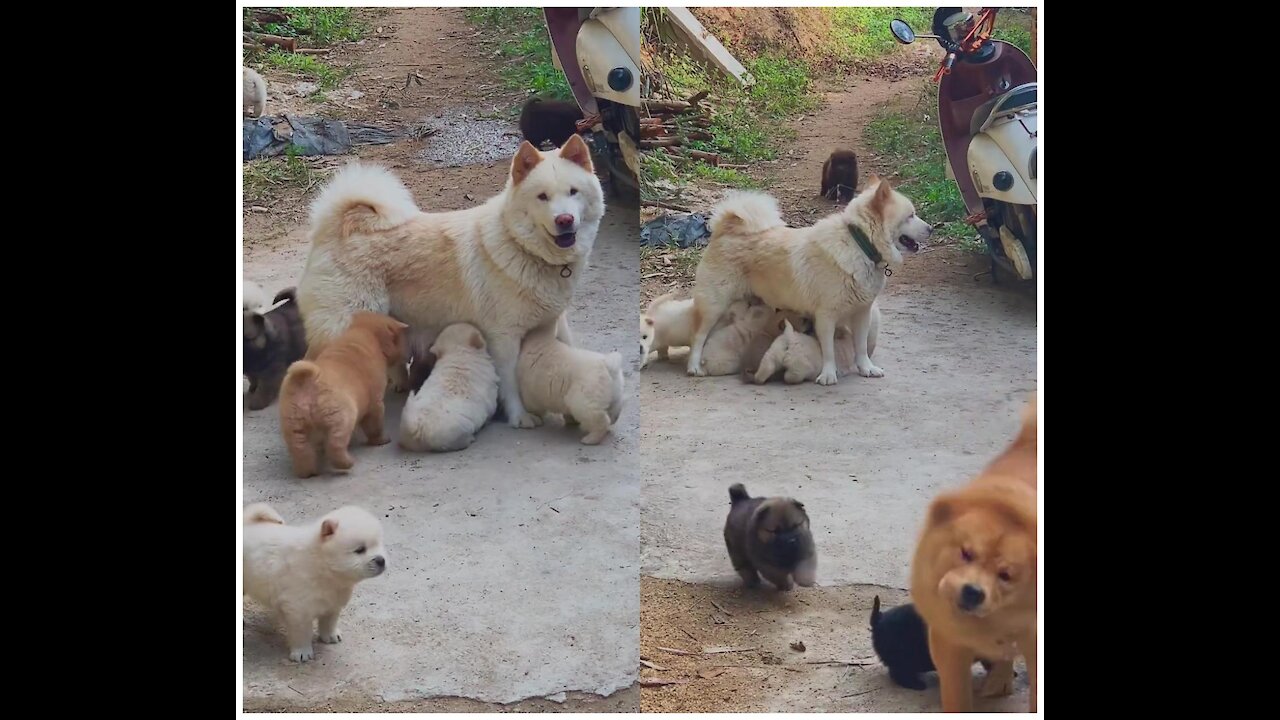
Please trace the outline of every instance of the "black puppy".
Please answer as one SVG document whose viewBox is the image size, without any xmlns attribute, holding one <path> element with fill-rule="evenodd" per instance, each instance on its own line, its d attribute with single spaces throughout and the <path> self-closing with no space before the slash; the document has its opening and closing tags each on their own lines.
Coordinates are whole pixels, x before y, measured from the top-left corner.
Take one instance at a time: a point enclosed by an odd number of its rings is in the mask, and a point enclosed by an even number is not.
<svg viewBox="0 0 1280 720">
<path fill-rule="evenodd" d="M 556 100 L 545 100 L 535 97 L 529 100 L 523 107 L 519 123 L 521 132 L 525 139 L 536 147 L 541 148 L 543 141 L 550 141 L 558 148 L 577 132 L 576 125 L 577 121 L 583 119 L 583 113 L 576 103 Z"/>
<path fill-rule="evenodd" d="M 250 379 L 249 409 L 258 410 L 268 407 L 278 396 L 280 386 L 290 364 L 303 358 L 307 348 L 303 323 L 296 300 L 294 287 L 279 292 L 273 300 L 274 307 L 264 314 L 251 311 L 243 311 L 243 324 L 244 373 Z"/>
<path fill-rule="evenodd" d="M 827 160 L 823 162 L 821 188 L 821 195 L 829 199 L 833 199 L 839 202 L 846 202 L 852 198 L 857 186 L 857 157 L 853 151 L 845 149 L 839 149 L 832 152 Z"/>
<path fill-rule="evenodd" d="M 928 648 L 927 626 L 911 603 L 890 609 L 881 614 L 879 597 L 875 596 L 870 620 L 873 648 L 882 661 L 889 669 L 890 678 L 901 687 L 917 690 L 926 690 L 926 685 L 919 675 L 936 670 Z M 988 661 L 979 659 L 982 666 L 989 671 L 991 666 Z"/>
</svg>

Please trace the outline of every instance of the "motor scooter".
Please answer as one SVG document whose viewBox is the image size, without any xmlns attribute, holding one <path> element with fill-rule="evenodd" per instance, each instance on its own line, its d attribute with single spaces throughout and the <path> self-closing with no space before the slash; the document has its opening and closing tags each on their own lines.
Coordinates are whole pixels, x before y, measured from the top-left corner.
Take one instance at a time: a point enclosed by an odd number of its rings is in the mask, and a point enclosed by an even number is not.
<svg viewBox="0 0 1280 720">
<path fill-rule="evenodd" d="M 898 18 L 890 22 L 890 30 L 899 43 L 908 44 L 919 38 L 936 39 L 946 52 L 933 81 L 938 82 L 938 111 L 940 127 L 949 162 L 948 176 L 954 179 L 970 214 L 965 220 L 976 228 L 989 247 L 994 273 L 997 265 L 1027 281 L 1035 278 L 1037 265 L 1038 96 L 1037 69 L 1026 54 L 1014 45 L 991 37 L 998 8 L 984 8 L 975 15 L 960 8 L 938 8 L 932 18 L 932 34 L 918 36 L 906 22 Z"/>
<path fill-rule="evenodd" d="M 563 72 L 575 99 L 585 116 L 579 124 L 579 130 L 592 130 L 597 142 L 597 147 L 608 163 L 610 186 L 616 199 L 639 204 L 638 163 L 638 143 L 640 127 L 637 109 L 640 104 L 640 11 L 638 7 L 600 8 L 547 8 L 543 9 L 551 43 L 554 63 Z"/>
</svg>

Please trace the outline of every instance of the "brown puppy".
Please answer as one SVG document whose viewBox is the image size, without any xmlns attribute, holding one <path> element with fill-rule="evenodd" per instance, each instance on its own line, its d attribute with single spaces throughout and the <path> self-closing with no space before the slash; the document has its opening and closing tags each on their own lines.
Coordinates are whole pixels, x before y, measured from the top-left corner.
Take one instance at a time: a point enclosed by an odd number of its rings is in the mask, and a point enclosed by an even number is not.
<svg viewBox="0 0 1280 720">
<path fill-rule="evenodd" d="M 353 314 L 349 328 L 321 349 L 313 359 L 295 362 L 284 377 L 281 393 L 281 430 L 297 476 L 304 478 L 318 474 L 321 447 L 333 469 L 348 470 L 354 463 L 347 449 L 357 423 L 363 429 L 371 446 L 389 442 L 383 431 L 384 413 L 383 398 L 387 383 L 389 364 L 406 362 L 406 325 L 388 316 L 365 312 Z"/>
<path fill-rule="evenodd" d="M 751 498 L 741 483 L 730 486 L 731 507 L 724 529 L 725 541 L 732 564 L 748 587 L 756 587 L 761 574 L 781 591 L 792 589 L 792 578 L 798 585 L 809 586 L 815 584 L 816 566 L 816 551 L 810 531 L 809 520 L 802 503 L 788 497 Z"/>
<path fill-rule="evenodd" d="M 244 371 L 250 382 L 248 404 L 249 410 L 259 410 L 268 407 L 276 398 L 289 365 L 305 356 L 307 348 L 303 323 L 296 300 L 294 288 L 288 288 L 275 295 L 272 308 L 264 313 L 251 310 L 243 311 L 243 337 Z"/>
<path fill-rule="evenodd" d="M 857 183 L 857 158 L 853 151 L 845 149 L 837 149 L 831 153 L 828 159 L 823 163 L 821 187 L 821 195 L 829 199 L 833 199 L 839 202 L 846 202 L 851 199 L 855 191 Z"/>
<path fill-rule="evenodd" d="M 584 117 L 582 112 L 576 103 L 556 100 L 545 100 L 535 97 L 529 100 L 523 107 L 519 122 L 519 126 L 524 138 L 536 147 L 541 148 L 543 142 L 548 141 L 560 148 L 569 138 L 577 133 L 576 123 Z"/>
<path fill-rule="evenodd" d="M 930 508 L 912 566 L 911 597 L 928 627 L 930 652 L 939 675 L 943 711 L 968 712 L 973 708 L 970 667 L 977 656 L 994 660 L 980 693 L 986 698 L 1012 693 L 1013 661 L 1018 654 L 1025 657 L 1031 680 L 1030 711 L 1037 709 L 1037 545 L 1037 457 L 1038 449 L 1035 395 L 1023 416 L 1023 427 L 1014 442 L 965 488 L 936 497 Z"/>
</svg>

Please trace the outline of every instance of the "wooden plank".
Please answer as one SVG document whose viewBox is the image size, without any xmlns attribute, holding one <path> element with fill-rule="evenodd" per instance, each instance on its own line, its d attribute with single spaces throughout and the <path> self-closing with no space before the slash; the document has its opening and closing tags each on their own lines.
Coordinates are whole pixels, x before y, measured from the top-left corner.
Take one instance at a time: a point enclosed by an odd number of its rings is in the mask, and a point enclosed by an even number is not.
<svg viewBox="0 0 1280 720">
<path fill-rule="evenodd" d="M 680 33 L 692 52 L 700 56 L 702 60 L 710 63 L 726 75 L 736 80 L 745 88 L 755 84 L 755 79 L 737 59 L 708 31 L 700 23 L 686 7 L 666 7 L 665 12 L 673 27 Z"/>
</svg>

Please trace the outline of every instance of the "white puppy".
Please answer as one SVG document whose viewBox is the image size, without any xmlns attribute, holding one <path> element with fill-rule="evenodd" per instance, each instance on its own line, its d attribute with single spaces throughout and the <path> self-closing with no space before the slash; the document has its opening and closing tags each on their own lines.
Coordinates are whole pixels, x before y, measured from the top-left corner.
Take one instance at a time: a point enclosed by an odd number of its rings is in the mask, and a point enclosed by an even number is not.
<svg viewBox="0 0 1280 720">
<path fill-rule="evenodd" d="M 267 95 L 267 88 L 265 80 L 255 71 L 246 67 L 242 67 L 243 84 L 242 103 L 243 108 L 251 108 L 253 116 L 260 117 L 264 114 Z"/>
<path fill-rule="evenodd" d="M 648 307 L 641 315 L 640 323 L 642 360 L 640 365 L 642 369 L 648 365 L 650 352 L 657 351 L 659 359 L 667 360 L 670 347 L 687 347 L 691 341 L 695 327 L 693 312 L 694 302 L 692 298 L 676 299 L 675 293 L 668 293 L 653 300 Z"/>
<path fill-rule="evenodd" d="M 761 335 L 774 336 L 783 314 L 765 305 L 749 305 L 744 301 L 736 301 L 730 305 L 724 316 L 729 320 L 726 324 L 712 331 L 704 346 L 702 367 L 706 376 L 736 375 L 742 369 L 742 358 L 748 346 Z"/>
<path fill-rule="evenodd" d="M 527 410 L 540 418 L 549 413 L 564 414 L 566 423 L 577 422 L 587 433 L 580 439 L 583 444 L 595 445 L 601 442 L 620 415 L 624 385 L 620 354 L 616 352 L 607 355 L 570 346 L 556 339 L 554 326 L 533 329 L 524 339 L 517 367 L 517 380 L 522 402 Z"/>
<path fill-rule="evenodd" d="M 291 661 L 304 662 L 314 658 L 312 639 L 318 620 L 319 642 L 337 644 L 341 639 L 337 625 L 339 614 L 349 602 L 353 588 L 361 580 L 378 576 L 386 570 L 386 553 L 383 546 L 381 525 L 376 518 L 362 508 L 347 506 L 333 511 L 317 522 L 303 526 L 288 526 L 277 512 L 264 502 L 245 507 L 243 569 L 244 593 L 276 612 L 284 627 Z"/>
<path fill-rule="evenodd" d="M 498 378 L 494 363 L 487 351 L 485 340 L 479 330 L 470 324 L 458 323 L 447 326 L 437 336 L 429 351 L 436 359 L 428 378 L 421 372 L 413 372 L 411 392 L 402 412 L 399 444 L 407 450 L 440 452 L 464 449 L 474 442 L 475 435 L 495 413 L 498 399 Z M 413 365 L 418 366 L 422 359 L 416 357 Z"/>
<path fill-rule="evenodd" d="M 242 311 L 262 313 L 271 304 L 265 291 L 256 283 L 244 278 L 242 293 Z"/>
<path fill-rule="evenodd" d="M 822 372 L 824 363 L 821 346 L 816 337 L 795 330 L 789 320 L 784 320 L 784 331 L 772 343 L 761 360 L 759 367 L 751 378 L 757 385 L 767 383 L 778 371 L 784 371 L 784 382 L 791 384 L 815 380 Z M 856 354 L 852 330 L 845 326 L 838 326 L 834 338 L 838 377 L 847 376 L 856 370 Z M 873 303 L 871 310 L 871 325 L 868 335 L 868 358 L 873 356 L 877 339 L 880 313 L 877 305 Z"/>
</svg>

